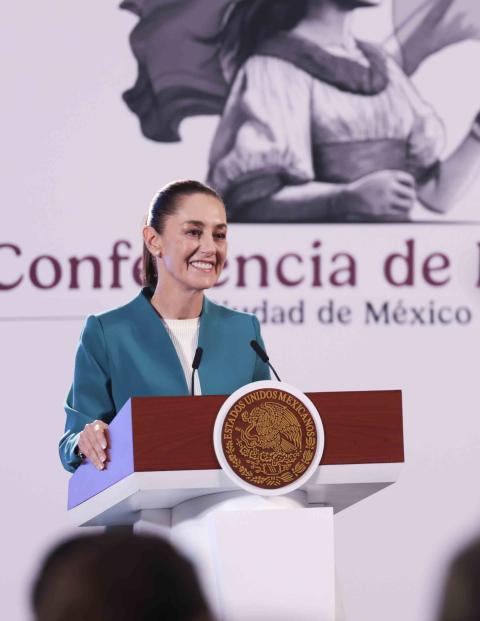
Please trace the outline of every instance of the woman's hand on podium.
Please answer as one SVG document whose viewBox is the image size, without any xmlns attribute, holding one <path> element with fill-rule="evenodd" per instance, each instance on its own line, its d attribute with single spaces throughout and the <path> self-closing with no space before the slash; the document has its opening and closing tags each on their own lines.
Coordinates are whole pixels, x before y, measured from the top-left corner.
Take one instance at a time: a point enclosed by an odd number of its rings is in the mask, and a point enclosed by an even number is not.
<svg viewBox="0 0 480 621">
<path fill-rule="evenodd" d="M 81 453 L 86 456 L 98 470 L 103 470 L 107 459 L 108 435 L 108 425 L 104 422 L 100 420 L 96 420 L 91 423 L 87 424 L 79 436 L 78 447 Z"/>
</svg>

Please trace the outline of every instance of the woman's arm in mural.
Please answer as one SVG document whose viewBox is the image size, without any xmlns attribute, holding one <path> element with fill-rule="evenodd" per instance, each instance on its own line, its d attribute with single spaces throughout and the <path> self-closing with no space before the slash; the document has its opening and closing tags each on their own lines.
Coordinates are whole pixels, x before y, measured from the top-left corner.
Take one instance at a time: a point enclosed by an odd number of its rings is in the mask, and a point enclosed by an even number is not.
<svg viewBox="0 0 480 621">
<path fill-rule="evenodd" d="M 316 182 L 312 181 L 296 185 L 287 185 L 271 196 L 261 200 L 239 206 L 235 214 L 235 220 L 241 221 L 270 222 L 281 222 L 290 221 L 295 222 L 310 221 L 325 221 L 333 216 L 334 207 L 345 187 L 343 184 L 335 184 Z"/>
<path fill-rule="evenodd" d="M 273 222 L 280 221 L 293 221 L 297 222 L 308 221 L 345 220 L 357 218 L 389 218 L 406 219 L 416 197 L 413 177 L 408 173 L 396 170 L 384 170 L 369 174 L 353 182 L 341 184 L 318 182 L 314 181 L 296 185 L 287 185 L 270 197 L 262 200 L 261 205 L 257 202 L 240 206 L 235 215 L 237 220 Z"/>
<path fill-rule="evenodd" d="M 436 212 L 445 213 L 454 206 L 457 201 L 480 172 L 480 114 L 471 130 L 451 155 L 444 161 L 439 163 L 434 175 L 418 187 L 418 198 L 426 207 Z"/>
</svg>

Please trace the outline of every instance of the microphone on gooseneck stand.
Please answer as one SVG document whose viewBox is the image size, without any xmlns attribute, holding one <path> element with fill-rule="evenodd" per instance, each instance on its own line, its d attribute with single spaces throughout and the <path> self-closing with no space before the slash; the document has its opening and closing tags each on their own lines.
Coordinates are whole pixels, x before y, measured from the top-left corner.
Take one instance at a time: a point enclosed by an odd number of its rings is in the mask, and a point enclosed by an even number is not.
<svg viewBox="0 0 480 621">
<path fill-rule="evenodd" d="M 191 388 L 191 396 L 194 396 L 195 392 L 194 391 L 194 383 L 195 371 L 197 371 L 200 365 L 203 352 L 203 350 L 201 347 L 197 347 L 192 364 Z"/>
<path fill-rule="evenodd" d="M 266 352 L 260 345 L 256 340 L 250 341 L 250 345 L 255 352 L 260 358 L 263 362 L 267 364 L 273 372 L 278 381 L 282 381 L 281 380 L 271 363 L 269 362 L 269 358 Z"/>
</svg>

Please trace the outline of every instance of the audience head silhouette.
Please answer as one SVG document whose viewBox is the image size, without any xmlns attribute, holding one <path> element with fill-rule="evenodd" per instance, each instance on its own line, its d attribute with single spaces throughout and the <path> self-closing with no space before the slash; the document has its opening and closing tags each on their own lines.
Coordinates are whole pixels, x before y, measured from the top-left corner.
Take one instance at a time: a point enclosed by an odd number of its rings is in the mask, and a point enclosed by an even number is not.
<svg viewBox="0 0 480 621">
<path fill-rule="evenodd" d="M 446 583 L 439 617 L 439 621 L 480 621 L 480 537 L 462 550 L 455 558 L 451 564 Z"/>
<path fill-rule="evenodd" d="M 113 533 L 75 537 L 58 544 L 48 555 L 41 567 L 33 587 L 32 600 L 35 621 L 213 621 L 192 565 L 166 541 L 152 536 Z"/>
</svg>

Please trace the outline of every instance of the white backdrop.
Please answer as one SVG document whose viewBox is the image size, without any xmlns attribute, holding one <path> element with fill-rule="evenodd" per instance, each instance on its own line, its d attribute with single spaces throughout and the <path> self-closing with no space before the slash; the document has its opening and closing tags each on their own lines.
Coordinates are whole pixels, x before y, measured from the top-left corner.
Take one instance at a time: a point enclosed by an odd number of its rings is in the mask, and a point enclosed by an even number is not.
<svg viewBox="0 0 480 621">
<path fill-rule="evenodd" d="M 135 16 L 118 10 L 116 3 L 67 3 L 56 1 L 49 3 L 10 3 L 1 26 L 3 101 L 1 120 L 3 169 L 0 244 L 14 244 L 19 253 L 0 247 L 0 283 L 10 283 L 24 276 L 18 287 L 0 292 L 2 439 L 2 540 L 1 599 L 5 617 L 14 621 L 27 618 L 29 581 L 43 551 L 61 536 L 72 531 L 66 512 L 67 475 L 57 458 L 57 442 L 64 426 L 62 403 L 71 379 L 74 354 L 84 315 L 126 302 L 138 291 L 131 274 L 139 249 L 142 216 L 155 189 L 177 177 L 205 178 L 208 149 L 218 119 L 205 117 L 184 121 L 181 144 L 151 143 L 141 136 L 136 119 L 126 108 L 119 95 L 134 82 L 136 68 L 127 41 Z M 283 379 L 305 390 L 381 389 L 400 388 L 404 391 L 406 464 L 399 483 L 336 516 L 336 551 L 340 583 L 348 621 L 421 621 L 434 618 L 437 595 L 447 559 L 458 545 L 480 529 L 480 503 L 477 479 L 480 466 L 480 426 L 478 422 L 478 376 L 480 224 L 404 225 L 305 225 L 231 226 L 229 283 L 211 293 L 214 300 L 252 309 L 267 299 L 269 306 L 304 306 L 304 323 L 277 325 L 269 321 L 262 327 L 269 354 Z M 447 122 L 449 150 L 465 131 L 480 105 L 480 86 L 465 69 L 480 63 L 479 43 L 464 43 L 427 61 L 414 79 Z M 415 284 L 399 288 L 385 282 L 381 266 L 389 253 L 404 252 L 407 239 L 415 243 Z M 28 273 L 35 258 L 47 254 L 55 257 L 63 271 L 57 287 L 41 289 L 33 285 Z M 259 287 L 256 265 L 249 264 L 246 287 L 235 287 L 235 257 L 261 253 L 268 259 L 269 287 Z M 102 261 L 102 287 L 93 290 L 88 265 L 81 267 L 78 289 L 70 289 L 69 258 L 94 254 Z M 347 252 L 356 260 L 356 285 L 337 287 L 329 283 L 334 253 Z M 356 22 L 357 31 L 374 40 L 383 40 L 390 28 L 387 3 L 370 18 L 366 15 Z M 451 265 L 434 278 L 450 276 L 444 286 L 431 286 L 422 279 L 422 261 L 435 251 L 448 255 Z M 305 258 L 302 266 L 291 261 L 285 267 L 290 278 L 306 275 L 303 284 L 286 288 L 275 279 L 276 260 L 291 251 Z M 330 303 L 351 308 L 351 321 L 343 325 L 318 322 L 317 309 Z M 478 182 L 450 217 L 456 220 L 478 219 L 480 186 Z M 120 239 L 132 243 L 120 271 L 122 288 L 112 289 L 112 245 Z M 378 308 L 388 301 L 391 322 L 367 322 L 366 303 Z M 312 254 L 322 255 L 322 286 L 311 287 Z M 462 308 L 459 321 L 441 325 L 438 313 L 442 307 Z M 42 260 L 36 278 L 46 285 L 53 276 L 49 260 Z M 422 314 L 426 323 L 415 322 L 412 307 Z"/>
</svg>

